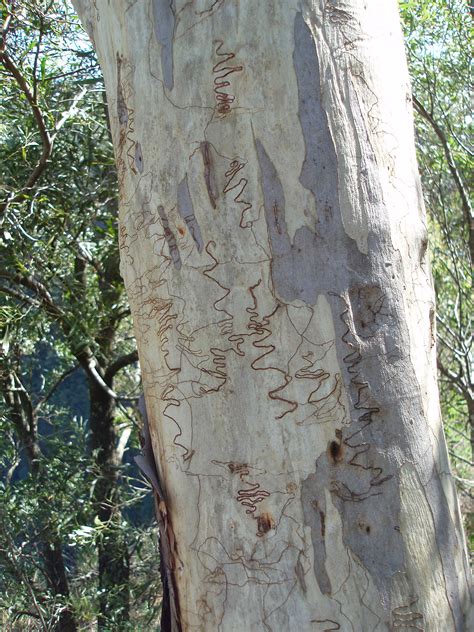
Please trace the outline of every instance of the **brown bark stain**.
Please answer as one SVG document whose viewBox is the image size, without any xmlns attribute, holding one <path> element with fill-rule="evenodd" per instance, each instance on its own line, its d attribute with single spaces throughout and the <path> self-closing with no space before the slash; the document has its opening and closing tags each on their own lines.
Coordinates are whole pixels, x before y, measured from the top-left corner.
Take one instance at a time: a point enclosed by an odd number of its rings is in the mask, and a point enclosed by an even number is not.
<svg viewBox="0 0 474 632">
<path fill-rule="evenodd" d="M 249 467 L 247 463 L 239 463 L 231 462 L 227 464 L 228 468 L 232 474 L 236 473 L 240 474 L 244 472 L 248 475 L 249 468 L 248 470 Z"/>
<path fill-rule="evenodd" d="M 295 568 L 295 573 L 301 587 L 305 595 L 307 591 L 307 587 L 305 579 L 305 572 L 303 566 L 301 562 L 302 553 L 300 551 Z"/>
<path fill-rule="evenodd" d="M 257 517 L 257 525 L 258 527 L 257 536 L 261 537 L 270 531 L 270 530 L 275 529 L 275 522 L 273 516 L 268 512 L 264 512 Z"/>
<path fill-rule="evenodd" d="M 205 141 L 200 144 L 200 149 L 204 165 L 204 178 L 209 198 L 213 209 L 216 209 L 216 200 L 218 196 L 218 189 L 216 185 L 213 161 L 211 151 L 211 143 Z"/>
<path fill-rule="evenodd" d="M 317 500 L 315 500 L 311 503 L 314 510 L 319 512 L 321 537 L 324 538 L 326 533 L 325 518 L 325 514 L 323 510 L 319 508 L 319 506 Z"/>
</svg>

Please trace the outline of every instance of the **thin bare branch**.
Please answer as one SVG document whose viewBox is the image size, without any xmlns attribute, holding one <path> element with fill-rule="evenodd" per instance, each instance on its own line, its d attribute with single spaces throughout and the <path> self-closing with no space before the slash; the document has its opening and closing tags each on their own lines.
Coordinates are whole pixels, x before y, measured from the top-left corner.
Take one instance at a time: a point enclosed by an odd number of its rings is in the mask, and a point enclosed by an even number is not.
<svg viewBox="0 0 474 632">
<path fill-rule="evenodd" d="M 474 217 L 472 208 L 467 191 L 461 177 L 445 134 L 443 130 L 435 119 L 433 113 L 428 111 L 418 99 L 413 94 L 413 103 L 416 110 L 430 125 L 437 136 L 442 146 L 451 175 L 458 190 L 461 199 L 462 207 L 469 238 L 469 246 L 471 261 L 471 265 L 474 261 Z"/>
<path fill-rule="evenodd" d="M 1 32 L 0 41 L 0 52 L 4 51 L 6 47 L 6 41 L 8 32 L 11 25 L 12 14 L 8 12 L 3 23 Z"/>
<path fill-rule="evenodd" d="M 66 378 L 79 368 L 79 365 L 75 365 L 62 373 L 49 390 L 44 397 L 40 399 L 34 408 L 34 414 L 37 414 L 41 406 L 46 402 L 47 402 L 57 389 L 63 382 Z"/>
<path fill-rule="evenodd" d="M 107 383 L 111 383 L 117 372 L 129 365 L 133 364 L 138 361 L 138 353 L 136 349 L 130 353 L 120 357 L 111 364 L 109 366 L 105 372 L 104 378 Z"/>
<path fill-rule="evenodd" d="M 26 303 L 31 306 L 37 308 L 41 305 L 38 301 L 27 295 L 19 291 L 15 290 L 11 288 L 0 285 L 0 291 L 22 302 Z"/>
<path fill-rule="evenodd" d="M 46 126 L 46 123 L 41 110 L 23 75 L 12 60 L 8 55 L 5 50 L 0 50 L 0 62 L 16 81 L 20 89 L 25 96 L 32 109 L 33 114 L 37 124 L 42 143 L 42 153 L 35 167 L 20 190 L 0 204 L 0 219 L 11 203 L 21 200 L 26 195 L 27 195 L 44 171 L 48 160 L 52 151 L 52 141 Z"/>
</svg>

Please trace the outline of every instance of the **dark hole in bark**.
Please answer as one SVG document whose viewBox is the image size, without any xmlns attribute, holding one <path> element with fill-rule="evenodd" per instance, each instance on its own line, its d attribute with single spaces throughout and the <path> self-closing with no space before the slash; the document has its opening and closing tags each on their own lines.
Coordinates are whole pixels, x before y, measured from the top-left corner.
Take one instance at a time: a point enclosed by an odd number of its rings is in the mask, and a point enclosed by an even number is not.
<svg viewBox="0 0 474 632">
<path fill-rule="evenodd" d="M 320 519 L 321 523 L 321 535 L 324 539 L 325 535 L 325 513 L 321 510 L 319 510 Z"/>
<path fill-rule="evenodd" d="M 258 530 L 257 535 L 261 537 L 276 526 L 275 525 L 272 515 L 268 513 L 263 513 L 257 517 L 257 522 Z"/>
<path fill-rule="evenodd" d="M 341 460 L 342 456 L 342 450 L 341 446 L 338 442 L 334 441 L 332 441 L 329 446 L 329 450 L 330 456 L 333 462 L 336 462 Z"/>
</svg>

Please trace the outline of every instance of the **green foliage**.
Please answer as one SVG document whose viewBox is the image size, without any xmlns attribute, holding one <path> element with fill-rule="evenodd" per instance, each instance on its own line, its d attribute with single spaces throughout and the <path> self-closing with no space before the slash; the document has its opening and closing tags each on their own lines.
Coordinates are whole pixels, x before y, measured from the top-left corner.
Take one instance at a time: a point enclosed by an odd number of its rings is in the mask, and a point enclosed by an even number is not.
<svg viewBox="0 0 474 632">
<path fill-rule="evenodd" d="M 130 578 L 110 585 L 107 616 L 101 629 L 120 630 L 154 629 L 150 621 L 159 619 L 160 591 L 157 547 L 152 542 L 151 503 L 143 509 L 150 490 L 139 480 L 130 455 L 139 449 L 136 407 L 139 383 L 136 365 L 131 361 L 115 375 L 113 388 L 125 398 L 98 422 L 116 438 L 116 445 L 125 437 L 124 457 L 114 449 L 104 465 L 100 447 L 91 449 L 94 439 L 88 417 L 91 393 L 101 394 L 86 367 L 91 360 L 103 376 L 118 358 L 127 357 L 135 348 L 118 262 L 116 174 L 106 118 L 105 94 L 94 53 L 67 1 L 2 2 L 3 20 L 10 15 L 5 51 L 0 60 L 0 86 L 3 96 L 0 129 L 0 175 L 3 187 L 0 203 L 2 266 L 0 273 L 2 304 L 0 311 L 0 377 L 5 395 L 0 407 L 0 627 L 13 630 L 62 629 L 66 612 L 72 612 L 79 630 L 96 626 L 101 600 L 98 553 L 107 545 L 130 564 Z M 68 590 L 54 584 L 51 560 L 56 549 L 60 552 Z M 123 620 L 124 608 L 112 597 L 131 593 L 130 621 Z"/>
<path fill-rule="evenodd" d="M 63 432 L 67 431 L 68 437 L 65 442 L 63 437 L 48 437 L 40 475 L 36 478 L 28 477 L 13 483 L 7 479 L 0 484 L 0 566 L 1 570 L 0 593 L 0 610 L 6 613 L 11 621 L 22 621 L 26 613 L 31 613 L 36 618 L 40 609 L 46 621 L 53 621 L 68 599 L 55 596 L 48 581 L 43 542 L 67 542 L 70 533 L 78 524 L 85 523 L 90 519 L 90 508 L 85 500 L 88 494 L 88 482 L 83 475 L 88 462 L 84 457 L 84 434 L 76 424 L 68 424 L 65 419 L 61 425 Z M 8 418 L 3 418 L 0 423 L 0 431 L 4 436 L 11 433 Z M 2 466 L 12 462 L 10 453 L 2 450 Z M 76 563 L 71 555 L 70 564 Z"/>
</svg>

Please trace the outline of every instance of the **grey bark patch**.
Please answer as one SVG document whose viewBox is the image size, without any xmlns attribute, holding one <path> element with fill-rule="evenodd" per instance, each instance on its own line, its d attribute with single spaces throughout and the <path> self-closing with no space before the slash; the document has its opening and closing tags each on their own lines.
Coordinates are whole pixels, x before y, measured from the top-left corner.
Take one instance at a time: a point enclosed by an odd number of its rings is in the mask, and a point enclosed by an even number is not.
<svg viewBox="0 0 474 632">
<path fill-rule="evenodd" d="M 325 554 L 322 514 L 314 510 L 314 502 L 325 514 L 325 489 L 329 490 L 342 519 L 344 543 L 353 550 L 375 580 L 382 593 L 388 596 L 391 575 L 404 567 L 403 541 L 396 530 L 400 506 L 397 480 L 389 456 L 384 430 L 384 418 L 380 416 L 381 406 L 372 393 L 371 385 L 376 393 L 390 392 L 389 400 L 396 401 L 399 395 L 384 386 L 380 368 L 380 353 L 392 354 L 394 361 L 399 358 L 401 343 L 398 331 L 391 332 L 388 342 L 384 337 L 389 328 L 387 322 L 376 319 L 380 305 L 389 310 L 388 297 L 381 300 L 370 259 L 359 251 L 355 242 L 345 234 L 336 196 L 332 199 L 332 210 L 320 217 L 314 234 L 306 226 L 298 229 L 291 243 L 285 219 L 286 200 L 279 177 L 261 142 L 257 139 L 256 144 L 264 196 L 264 207 L 272 253 L 272 277 L 276 293 L 286 300 L 300 299 L 313 306 L 321 292 L 328 297 L 334 316 L 339 361 L 351 405 L 351 422 L 342 432 L 339 441 L 342 447 L 337 450 L 331 445 L 316 462 L 316 475 L 303 482 L 302 501 L 305 518 L 311 529 L 315 561 L 315 575 L 323 594 L 332 590 L 324 568 Z M 370 324 L 373 334 L 366 356 L 353 332 L 355 326 L 343 315 L 352 308 L 343 298 L 352 293 L 356 297 L 374 296 L 375 314 Z M 370 538 L 353 527 L 371 514 L 377 515 L 377 528 L 372 528 Z M 354 299 L 357 322 L 362 322 L 370 310 L 362 298 Z M 396 413 L 387 413 L 390 422 L 397 426 Z M 323 168 L 321 161 L 311 161 L 312 169 Z M 315 189 L 320 180 L 315 173 L 313 185 Z M 333 264 L 334 259 L 341 263 L 337 268 Z M 318 149 L 324 156 L 324 146 Z"/>
<path fill-rule="evenodd" d="M 326 559 L 325 532 L 325 521 L 326 503 L 324 495 L 324 489 L 321 488 L 313 473 L 303 483 L 302 487 L 301 498 L 303 507 L 305 524 L 310 525 L 314 556 L 314 573 L 320 589 L 323 594 L 331 594 L 332 590 L 331 584 L 325 567 Z"/>
<path fill-rule="evenodd" d="M 142 153 L 141 144 L 137 142 L 136 144 L 135 142 L 135 164 L 139 172 L 139 173 L 143 173 L 144 169 L 143 157 Z"/>
<path fill-rule="evenodd" d="M 176 269 L 181 269 L 182 264 L 180 255 L 175 236 L 172 231 L 169 225 L 169 221 L 167 217 L 163 206 L 160 205 L 158 208 L 158 213 L 160 217 L 162 224 L 164 232 L 164 236 L 169 248 L 170 254 L 171 259 Z"/>
<path fill-rule="evenodd" d="M 299 227 L 291 243 L 285 218 L 286 202 L 282 185 L 276 170 L 261 141 L 256 138 L 256 147 L 261 176 L 266 220 L 272 254 L 272 278 L 276 292 L 281 298 L 289 301 L 299 299 L 314 306 L 320 293 L 341 292 L 347 289 L 349 277 L 354 276 L 357 283 L 363 285 L 369 273 L 368 258 L 360 253 L 355 242 L 344 232 L 336 193 L 325 199 L 326 204 L 312 231 L 307 226 Z M 320 180 L 315 173 L 311 191 L 316 190 Z M 334 187 L 337 192 L 337 176 L 333 170 Z M 322 154 L 327 151 L 324 145 L 317 149 Z M 332 263 L 336 260 L 340 263 L 336 268 Z"/>
<path fill-rule="evenodd" d="M 191 196 L 189 190 L 187 174 L 178 185 L 177 197 L 178 199 L 178 211 L 185 223 L 196 245 L 199 253 L 203 248 L 203 241 L 199 225 L 197 221 Z"/>
<path fill-rule="evenodd" d="M 369 202 L 379 213 L 368 237 L 369 255 L 361 254 L 355 241 L 345 233 L 339 202 L 337 159 L 326 114 L 322 105 L 318 57 L 311 33 L 302 16 L 296 14 L 294 64 L 298 87 L 299 114 L 306 150 L 300 181 L 315 197 L 318 218 L 313 230 L 304 225 L 296 231 L 293 240 L 289 237 L 285 214 L 292 200 L 287 200 L 276 169 L 262 142 L 255 139 L 263 193 L 265 215 L 272 256 L 271 274 L 275 293 L 286 301 L 299 299 L 313 306 L 322 292 L 328 298 L 333 313 L 337 342 L 337 352 L 350 405 L 350 422 L 315 461 L 315 473 L 303 482 L 301 498 L 306 522 L 311 529 L 316 566 L 316 578 L 323 592 L 330 590 L 330 583 L 324 572 L 325 548 L 325 526 L 323 522 L 325 490 L 329 491 L 342 520 L 344 543 L 356 554 L 373 578 L 385 599 L 389 599 L 391 576 L 404 568 L 404 545 L 398 529 L 400 507 L 395 446 L 408 458 L 419 461 L 417 434 L 426 432 L 421 395 L 409 355 L 409 339 L 400 293 L 403 283 L 399 258 L 389 242 L 390 232 L 375 169 L 365 169 Z M 361 158 L 361 168 L 375 161 L 370 154 Z M 448 564 L 445 546 L 443 562 Z"/>
<path fill-rule="evenodd" d="M 315 575 L 322 592 L 326 594 L 330 593 L 330 583 L 325 570 L 326 553 L 325 542 L 326 532 L 325 519 L 326 509 L 325 490 L 329 490 L 332 501 L 341 516 L 344 542 L 358 557 L 384 595 L 388 598 L 391 576 L 404 568 L 403 544 L 401 534 L 396 530 L 399 510 L 398 480 L 391 474 L 387 474 L 388 467 L 384 454 L 360 436 L 355 441 L 347 429 L 342 436 L 344 451 L 341 459 L 332 458 L 331 443 L 316 461 L 315 473 L 303 481 L 301 497 L 306 524 L 310 525 L 315 561 Z"/>
<path fill-rule="evenodd" d="M 285 300 L 299 299 L 314 306 L 319 294 L 331 292 L 339 293 L 345 291 L 351 282 L 364 286 L 371 275 L 369 258 L 360 252 L 355 241 L 348 236 L 344 228 L 339 202 L 337 157 L 330 131 L 328 119 L 321 101 L 319 62 L 311 33 L 300 12 L 295 18 L 295 45 L 293 59 L 298 88 L 299 114 L 306 152 L 300 176 L 300 183 L 311 192 L 315 200 L 318 217 L 313 230 L 304 225 L 297 230 L 291 243 L 285 221 L 286 201 L 280 179 L 272 162 L 260 140 L 256 140 L 257 155 L 261 174 L 265 213 L 273 258 L 272 276 L 276 292 Z M 333 265 L 334 260 L 340 262 L 337 267 Z"/>
<path fill-rule="evenodd" d="M 338 171 L 337 158 L 330 132 L 327 116 L 321 102 L 319 62 L 311 32 L 301 13 L 297 13 L 294 24 L 294 37 L 295 45 L 293 57 L 293 62 L 298 85 L 299 117 L 306 148 L 306 154 L 300 177 L 300 182 L 304 187 L 313 192 L 319 213 L 327 213 L 333 210 L 338 203 Z"/>
<path fill-rule="evenodd" d="M 455 588 L 458 583 L 458 574 L 452 553 L 464 545 L 458 540 L 457 531 L 446 506 L 446 498 L 435 463 L 432 463 L 432 474 L 425 486 L 426 496 L 432 512 L 433 518 L 436 524 L 436 540 L 443 567 L 443 572 L 448 590 L 446 592 L 454 620 L 456 632 L 462 632 L 466 629 L 463 612 L 463 597 Z M 466 566 L 465 573 L 467 586 L 471 584 L 471 572 Z M 440 445 L 443 440 L 440 436 Z"/>
<path fill-rule="evenodd" d="M 162 47 L 161 54 L 161 64 L 164 84 L 168 90 L 172 90 L 174 83 L 174 70 L 173 47 L 175 24 L 175 4 L 174 0 L 152 0 L 154 28 L 155 37 Z"/>
</svg>

